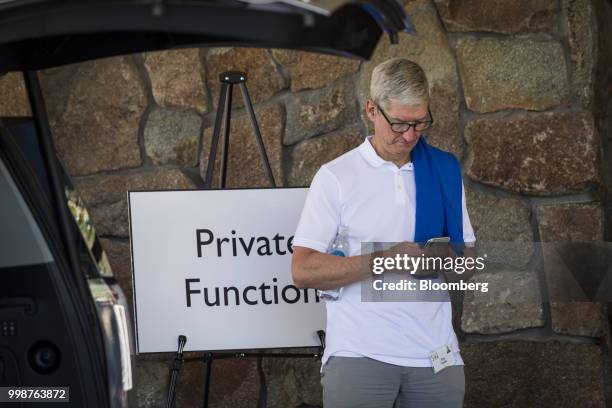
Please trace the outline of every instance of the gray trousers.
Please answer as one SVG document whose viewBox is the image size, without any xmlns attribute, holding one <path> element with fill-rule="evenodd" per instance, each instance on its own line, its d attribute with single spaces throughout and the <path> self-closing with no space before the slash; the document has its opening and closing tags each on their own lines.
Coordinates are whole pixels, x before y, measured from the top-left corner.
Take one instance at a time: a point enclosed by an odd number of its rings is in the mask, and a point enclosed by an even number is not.
<svg viewBox="0 0 612 408">
<path fill-rule="evenodd" d="M 386 363 L 364 357 L 343 357 L 331 356 L 324 366 L 321 375 L 321 383 L 323 387 L 323 408 L 456 408 L 463 407 L 465 381 L 463 365 L 450 366 L 434 375 L 432 367 L 404 367 Z"/>
</svg>

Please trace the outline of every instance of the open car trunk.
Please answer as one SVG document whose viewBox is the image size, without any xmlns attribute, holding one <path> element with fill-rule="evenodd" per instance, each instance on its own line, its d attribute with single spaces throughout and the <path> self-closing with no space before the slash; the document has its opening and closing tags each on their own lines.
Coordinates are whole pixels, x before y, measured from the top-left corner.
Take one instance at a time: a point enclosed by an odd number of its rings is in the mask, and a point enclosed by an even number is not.
<svg viewBox="0 0 612 408">
<path fill-rule="evenodd" d="M 16 70 L 35 70 L 87 60 L 129 53 L 184 47 L 233 45 L 307 50 L 350 57 L 369 58 L 383 33 L 388 33 L 394 43 L 400 31 L 413 32 L 413 26 L 400 5 L 394 0 L 351 1 L 325 0 L 303 2 L 297 0 L 272 2 L 268 1 L 206 0 L 179 1 L 95 0 L 68 1 L 52 0 L 12 0 L 0 2 L 0 72 Z"/>
</svg>

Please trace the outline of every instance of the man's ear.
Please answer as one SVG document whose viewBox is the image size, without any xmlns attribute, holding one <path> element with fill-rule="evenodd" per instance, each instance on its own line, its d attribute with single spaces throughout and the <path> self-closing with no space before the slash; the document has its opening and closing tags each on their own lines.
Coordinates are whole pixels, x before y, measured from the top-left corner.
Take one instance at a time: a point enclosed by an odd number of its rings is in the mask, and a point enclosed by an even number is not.
<svg viewBox="0 0 612 408">
<path fill-rule="evenodd" d="M 366 103 L 366 114 L 368 118 L 371 122 L 374 122 L 376 118 L 376 108 L 377 110 L 375 103 L 369 98 L 367 98 Z"/>
</svg>

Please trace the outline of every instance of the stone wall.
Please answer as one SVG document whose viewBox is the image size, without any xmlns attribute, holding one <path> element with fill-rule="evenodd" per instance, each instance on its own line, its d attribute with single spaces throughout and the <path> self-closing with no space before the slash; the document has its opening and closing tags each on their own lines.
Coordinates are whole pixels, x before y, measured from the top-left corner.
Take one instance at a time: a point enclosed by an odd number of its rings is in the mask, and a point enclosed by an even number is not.
<svg viewBox="0 0 612 408">
<path fill-rule="evenodd" d="M 231 68 L 247 71 L 249 89 L 278 185 L 307 186 L 320 165 L 358 145 L 370 129 L 363 111 L 370 73 L 376 64 L 394 55 L 409 58 L 421 64 L 429 76 L 435 125 L 428 136 L 430 142 L 457 155 L 463 167 L 469 210 L 478 240 L 514 242 L 517 251 L 496 254 L 507 261 L 508 268 L 483 277 L 521 295 L 506 302 L 484 303 L 469 295 L 453 309 L 466 367 L 466 407 L 586 406 L 602 407 L 611 402 L 608 313 L 606 304 L 542 302 L 542 280 L 555 275 L 538 261 L 535 241 L 598 241 L 608 238 L 610 174 L 612 130 L 612 51 L 610 47 L 612 6 L 604 0 L 414 0 L 405 4 L 419 31 L 417 36 L 401 35 L 399 44 L 392 47 L 384 37 L 369 63 L 294 51 L 232 48 L 193 49 L 113 58 L 45 71 L 40 73 L 57 151 L 90 210 L 121 286 L 132 296 L 126 198 L 126 189 L 190 189 L 203 187 L 219 90 L 218 74 Z M 319 362 L 307 359 L 263 359 L 215 361 L 211 399 L 211 407 L 277 407 L 320 406 Z M 235 93 L 228 178 L 229 187 L 268 186 L 239 92 Z M 170 355 L 140 356 L 135 362 L 136 389 L 132 396 L 134 406 L 162 406 L 167 384 Z M 21 79 L 12 73 L 1 80 L 0 116 L 28 116 Z M 202 397 L 203 364 L 186 363 L 179 381 L 177 406 L 195 406 Z"/>
<path fill-rule="evenodd" d="M 594 12 L 597 22 L 597 30 L 598 46 L 597 51 L 598 61 L 595 68 L 595 95 L 594 112 L 596 125 L 601 137 L 603 145 L 604 155 L 602 170 L 607 187 L 605 190 L 609 198 L 612 191 L 612 71 L 612 31 L 612 27 L 609 23 L 612 18 L 612 2 L 609 1 L 606 3 L 602 1 L 595 4 Z M 607 213 L 608 231 L 612 231 L 612 201 L 608 198 L 605 200 L 608 205 Z"/>
</svg>

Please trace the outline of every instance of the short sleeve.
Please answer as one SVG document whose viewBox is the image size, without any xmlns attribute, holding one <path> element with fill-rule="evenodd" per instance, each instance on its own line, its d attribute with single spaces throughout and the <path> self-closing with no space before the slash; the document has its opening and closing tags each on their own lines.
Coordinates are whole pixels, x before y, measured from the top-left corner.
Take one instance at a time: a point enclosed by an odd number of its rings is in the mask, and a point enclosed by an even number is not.
<svg viewBox="0 0 612 408">
<path fill-rule="evenodd" d="M 475 243 L 476 239 L 471 223 L 467 209 L 465 193 L 465 189 L 462 182 L 462 210 L 463 232 L 463 239 L 465 243 Z"/>
<path fill-rule="evenodd" d="M 327 167 L 322 166 L 315 175 L 310 186 L 293 241 L 293 246 L 298 246 L 307 247 L 322 252 L 326 252 L 330 244 L 338 231 L 340 219 L 340 185 L 338 180 Z"/>
</svg>

